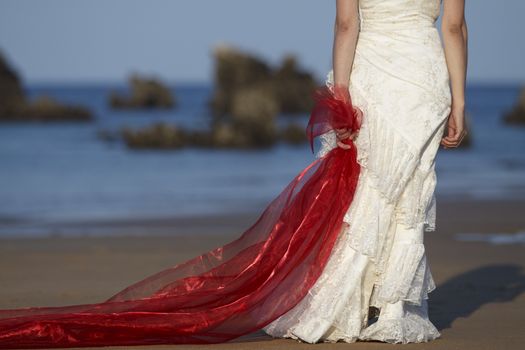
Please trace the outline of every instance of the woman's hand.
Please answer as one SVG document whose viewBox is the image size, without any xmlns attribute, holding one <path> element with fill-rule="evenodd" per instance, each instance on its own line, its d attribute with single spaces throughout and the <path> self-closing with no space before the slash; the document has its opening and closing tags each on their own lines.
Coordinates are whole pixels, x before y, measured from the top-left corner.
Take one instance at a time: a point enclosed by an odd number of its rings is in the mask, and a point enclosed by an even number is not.
<svg viewBox="0 0 525 350">
<path fill-rule="evenodd" d="M 448 122 L 447 126 L 446 135 L 442 138 L 441 143 L 445 148 L 454 148 L 458 147 L 467 133 L 465 122 L 465 115 L 464 108 L 460 108 L 452 107 L 451 113 L 448 118 Z"/>
<path fill-rule="evenodd" d="M 353 133 L 348 129 L 347 128 L 344 128 L 340 129 L 335 129 L 337 141 L 337 145 L 340 147 L 344 149 L 350 149 L 351 145 L 341 142 L 344 140 L 348 138 L 350 138 L 354 141 L 357 136 L 357 131 Z"/>
</svg>

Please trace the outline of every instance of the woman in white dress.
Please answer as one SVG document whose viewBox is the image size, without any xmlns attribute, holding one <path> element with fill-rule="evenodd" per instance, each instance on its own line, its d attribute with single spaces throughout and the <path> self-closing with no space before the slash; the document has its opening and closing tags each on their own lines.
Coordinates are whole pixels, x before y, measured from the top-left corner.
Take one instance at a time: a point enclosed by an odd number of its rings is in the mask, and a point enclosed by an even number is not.
<svg viewBox="0 0 525 350">
<path fill-rule="evenodd" d="M 346 228 L 340 236 L 321 276 L 305 298 L 292 309 L 265 327 L 263 331 L 275 337 L 292 338 L 311 343 L 343 341 L 372 340 L 395 343 L 426 342 L 441 336 L 428 317 L 427 296 L 435 287 L 426 256 L 423 241 L 424 232 L 435 229 L 435 202 L 434 191 L 436 183 L 434 161 L 440 143 L 446 148 L 458 146 L 466 133 L 464 126 L 465 85 L 467 54 L 467 35 L 463 0 L 338 0 L 334 33 L 333 68 L 327 75 L 327 86 L 346 86 L 353 103 L 362 110 L 365 117 L 357 136 L 341 129 L 321 135 L 322 146 L 316 157 L 321 157 L 334 147 L 349 147 L 341 141 L 348 137 L 354 138 L 358 153 L 358 161 L 362 168 L 355 196 L 345 216 Z M 443 3 L 442 44 L 436 25 Z M 369 324 L 369 313 L 372 309 L 380 312 L 376 323 Z"/>
</svg>

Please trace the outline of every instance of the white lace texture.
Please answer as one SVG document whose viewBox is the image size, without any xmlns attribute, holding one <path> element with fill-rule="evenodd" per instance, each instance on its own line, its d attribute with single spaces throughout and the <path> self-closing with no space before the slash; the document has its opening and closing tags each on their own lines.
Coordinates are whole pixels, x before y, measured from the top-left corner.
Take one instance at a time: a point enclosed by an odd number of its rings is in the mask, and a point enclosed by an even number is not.
<svg viewBox="0 0 525 350">
<path fill-rule="evenodd" d="M 436 338 L 441 335 L 428 318 L 428 294 L 436 288 L 425 253 L 424 232 L 435 230 L 435 196 L 436 176 L 434 168 L 435 157 L 450 109 L 451 100 L 446 62 L 435 23 L 440 9 L 440 0 L 360 0 L 361 27 L 349 84 L 349 90 L 353 103 L 363 111 L 363 123 L 355 142 L 361 171 L 355 196 L 344 218 L 348 225 L 342 230 L 323 273 L 304 299 L 291 310 L 265 327 L 265 331 L 272 336 L 291 338 L 311 343 L 341 341 L 376 340 L 393 343 L 425 342 Z M 321 158 L 337 145 L 334 130 L 319 136 L 320 146 L 315 155 Z M 377 306 L 381 311 L 378 321 L 367 326 L 368 306 Z M 325 84 L 333 87 L 333 71 L 328 71 Z"/>
</svg>

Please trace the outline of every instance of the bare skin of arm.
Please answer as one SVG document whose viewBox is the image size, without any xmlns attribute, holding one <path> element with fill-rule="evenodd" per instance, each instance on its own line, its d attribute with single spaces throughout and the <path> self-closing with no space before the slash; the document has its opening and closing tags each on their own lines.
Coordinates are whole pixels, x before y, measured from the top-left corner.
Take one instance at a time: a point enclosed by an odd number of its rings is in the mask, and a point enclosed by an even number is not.
<svg viewBox="0 0 525 350">
<path fill-rule="evenodd" d="M 443 0 L 444 10 L 442 20 L 442 35 L 447 66 L 449 73 L 452 98 L 451 111 L 448 120 L 446 135 L 442 138 L 441 143 L 445 148 L 453 148 L 459 146 L 463 138 L 467 134 L 465 123 L 465 91 L 467 64 L 468 57 L 467 32 L 467 26 L 464 15 L 465 4 L 465 0 Z"/>
<path fill-rule="evenodd" d="M 332 60 L 334 79 L 334 85 L 338 87 L 344 87 L 338 91 L 344 91 L 348 94 L 349 81 L 355 53 L 355 49 L 358 37 L 359 27 L 358 0 L 336 0 L 336 16 L 334 26 L 334 36 L 332 54 Z M 355 139 L 356 133 L 352 134 L 346 129 L 336 129 L 337 141 L 337 145 L 342 148 L 347 149 L 352 147 L 340 141 L 349 137 Z M 343 99 L 349 96 L 342 96 Z"/>
</svg>

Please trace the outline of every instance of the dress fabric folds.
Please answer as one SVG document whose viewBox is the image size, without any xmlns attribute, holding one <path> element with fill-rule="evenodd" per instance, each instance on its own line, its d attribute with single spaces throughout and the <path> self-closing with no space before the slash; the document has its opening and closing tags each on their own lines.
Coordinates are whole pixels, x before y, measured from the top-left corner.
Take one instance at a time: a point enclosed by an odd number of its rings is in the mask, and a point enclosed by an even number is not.
<svg viewBox="0 0 525 350">
<path fill-rule="evenodd" d="M 307 295 L 297 306 L 263 329 L 272 336 L 291 338 L 310 343 L 344 341 L 373 340 L 394 343 L 424 342 L 438 338 L 440 333 L 428 318 L 428 294 L 436 288 L 430 269 L 423 242 L 424 232 L 435 230 L 435 158 L 451 107 L 451 96 L 448 73 L 443 49 L 435 23 L 440 13 L 441 0 L 359 0 L 360 29 L 349 86 L 349 90 L 353 103 L 362 110 L 365 117 L 355 143 L 358 150 L 358 161 L 361 166 L 360 178 L 354 199 L 343 219 L 348 223 L 338 240 L 324 271 Z M 330 131 L 321 135 L 322 146 L 316 157 L 323 157 L 336 146 L 335 132 Z M 368 324 L 368 312 L 371 305 L 381 310 L 376 322 Z M 328 71 L 326 85 L 333 86 L 333 71 Z"/>
</svg>

